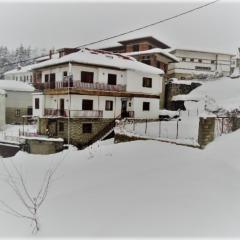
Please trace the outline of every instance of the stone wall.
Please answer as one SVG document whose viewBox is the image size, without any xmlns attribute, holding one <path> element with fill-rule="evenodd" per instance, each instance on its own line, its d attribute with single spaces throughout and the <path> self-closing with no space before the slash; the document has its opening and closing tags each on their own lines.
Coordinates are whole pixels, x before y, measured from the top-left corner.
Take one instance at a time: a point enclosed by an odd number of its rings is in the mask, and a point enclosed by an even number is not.
<svg viewBox="0 0 240 240">
<path fill-rule="evenodd" d="M 6 124 L 23 124 L 23 120 L 22 116 L 25 115 L 27 115 L 28 111 L 28 109 L 26 108 L 19 108 L 7 107 L 6 110 Z M 19 110 L 19 114 L 17 116 L 17 110 Z"/>
<path fill-rule="evenodd" d="M 179 106 L 180 105 L 172 101 L 172 97 L 178 95 L 187 94 L 191 92 L 194 89 L 201 85 L 200 83 L 191 83 L 190 85 L 184 84 L 179 84 L 168 83 L 165 87 L 165 108 L 169 110 L 178 110 Z M 182 105 L 183 106 L 185 106 L 181 103 L 180 110 Z"/>
<path fill-rule="evenodd" d="M 199 129 L 198 138 L 198 142 L 201 148 L 204 148 L 206 145 L 214 140 L 215 122 L 216 117 L 212 117 L 204 118 L 200 117 L 199 122 Z"/>
<path fill-rule="evenodd" d="M 70 119 L 70 143 L 80 148 L 86 145 L 97 133 L 105 128 L 109 123 L 113 121 L 113 119 L 102 119 L 76 118 L 74 119 Z M 64 118 L 49 119 L 45 118 L 40 118 L 38 122 L 38 130 L 40 134 L 48 134 L 51 137 L 58 137 L 63 138 L 65 142 L 67 142 L 68 136 L 68 119 Z M 90 133 L 83 133 L 82 127 L 83 123 L 92 123 L 92 132 Z M 63 125 L 64 130 L 60 132 L 60 123 L 64 124 Z M 46 132 L 47 128 L 48 129 L 48 133 Z"/>
</svg>

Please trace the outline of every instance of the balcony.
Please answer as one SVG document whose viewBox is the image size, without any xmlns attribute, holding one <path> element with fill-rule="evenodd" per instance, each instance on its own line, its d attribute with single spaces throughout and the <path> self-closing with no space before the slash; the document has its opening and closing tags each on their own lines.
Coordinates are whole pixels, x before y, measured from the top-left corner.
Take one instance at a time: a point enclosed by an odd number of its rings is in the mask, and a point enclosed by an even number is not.
<svg viewBox="0 0 240 240">
<path fill-rule="evenodd" d="M 69 112 L 71 118 L 102 118 L 103 116 L 103 111 L 97 110 L 73 110 L 67 111 L 69 110 L 63 110 L 48 108 L 46 108 L 45 111 L 44 115 L 50 117 L 69 117 Z"/>
<path fill-rule="evenodd" d="M 99 82 L 93 83 L 88 83 L 82 82 L 79 80 L 75 80 L 77 81 L 70 81 L 69 83 L 69 87 L 72 88 L 87 89 L 94 90 L 113 91 L 126 91 L 126 85 L 119 85 L 121 84 L 115 85 L 111 85 L 103 83 L 97 83 Z M 39 88 L 42 89 L 61 89 L 68 88 L 68 81 L 57 81 L 50 84 L 51 83 L 44 83 L 40 84 Z"/>
</svg>

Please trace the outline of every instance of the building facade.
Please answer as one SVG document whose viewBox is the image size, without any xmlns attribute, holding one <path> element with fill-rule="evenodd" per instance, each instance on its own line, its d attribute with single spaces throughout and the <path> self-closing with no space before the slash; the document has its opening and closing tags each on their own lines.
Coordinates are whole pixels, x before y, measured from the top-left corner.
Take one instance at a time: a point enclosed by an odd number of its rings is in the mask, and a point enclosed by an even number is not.
<svg viewBox="0 0 240 240">
<path fill-rule="evenodd" d="M 5 110 L 6 98 L 5 100 L 6 96 L 6 92 L 4 90 L 0 89 L 0 128 L 1 130 L 4 126 L 6 122 Z"/>
<path fill-rule="evenodd" d="M 235 64 L 233 60 L 234 55 L 232 54 L 222 53 L 210 52 L 198 50 L 176 49 L 169 52 L 173 54 L 180 60 L 176 63 L 170 63 L 168 69 L 167 74 L 169 78 L 187 79 L 191 79 L 196 78 L 203 76 L 215 75 L 216 73 L 221 74 L 224 76 L 228 76 L 232 73 L 234 64 Z"/>
<path fill-rule="evenodd" d="M 160 107 L 160 95 L 162 91 L 162 79 L 163 71 L 139 62 L 130 57 L 120 55 L 98 50 L 83 49 L 78 52 L 61 57 L 58 61 L 48 61 L 40 65 L 33 70 L 41 73 L 41 78 L 37 80 L 44 85 L 44 89 L 42 93 L 35 93 L 33 96 L 33 115 L 39 118 L 38 127 L 40 134 L 48 134 L 55 137 L 61 137 L 65 139 L 70 138 L 71 143 L 80 147 L 88 144 L 96 138 L 98 138 L 100 133 L 104 135 L 107 131 L 112 129 L 116 119 L 127 117 L 142 119 L 154 119 L 158 118 Z"/>
<path fill-rule="evenodd" d="M 34 92 L 34 88 L 28 84 L 11 80 L 0 80 L 0 89 L 4 90 L 6 94 L 5 95 L 5 118 L 6 124 L 22 124 L 23 122 L 23 117 L 25 116 L 29 116 L 29 118 L 32 114 L 32 93 Z"/>
</svg>

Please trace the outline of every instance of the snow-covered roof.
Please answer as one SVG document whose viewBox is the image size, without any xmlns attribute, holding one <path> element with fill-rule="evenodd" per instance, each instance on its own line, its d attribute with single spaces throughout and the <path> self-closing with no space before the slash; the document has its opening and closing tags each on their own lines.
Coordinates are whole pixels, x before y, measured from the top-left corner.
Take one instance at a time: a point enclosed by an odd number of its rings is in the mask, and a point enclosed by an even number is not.
<svg viewBox="0 0 240 240">
<path fill-rule="evenodd" d="M 171 53 L 174 51 L 178 50 L 182 51 L 197 52 L 206 53 L 221 54 L 226 55 L 235 56 L 235 54 L 227 52 L 214 50 L 210 49 L 204 49 L 192 48 L 194 49 L 190 48 L 187 48 L 183 47 L 185 48 L 172 48 L 167 50 Z"/>
<path fill-rule="evenodd" d="M 199 101 L 203 98 L 201 96 L 195 95 L 181 94 L 183 95 L 177 95 L 172 97 L 172 101 Z"/>
<path fill-rule="evenodd" d="M 0 80 L 0 89 L 8 91 L 19 91 L 28 92 L 32 92 L 36 89 L 30 85 L 26 83 L 20 81 L 10 80 Z"/>
<path fill-rule="evenodd" d="M 124 55 L 131 56 L 141 55 L 146 54 L 155 54 L 157 53 L 163 55 L 168 58 L 174 61 L 175 62 L 179 62 L 179 59 L 174 55 L 170 53 L 169 52 L 167 49 L 155 48 L 152 49 L 143 51 L 133 52 L 124 53 Z"/>
<path fill-rule="evenodd" d="M 5 90 L 0 89 L 0 95 L 5 95 L 6 94 Z"/>
<path fill-rule="evenodd" d="M 185 80 L 179 80 L 176 78 L 172 78 L 168 80 L 170 81 L 168 82 L 171 82 L 172 84 L 176 84 L 191 85 L 193 83 L 202 83 L 199 81 Z"/>
<path fill-rule="evenodd" d="M 29 65 L 18 68 L 5 72 L 4 75 L 15 74 L 22 73 L 26 73 L 31 71 L 33 66 L 36 64 L 32 64 L 30 65 Z"/>
<path fill-rule="evenodd" d="M 137 60 L 131 57 L 125 56 L 120 54 L 108 52 L 106 51 L 83 48 L 79 51 L 62 57 L 57 59 L 53 59 L 36 64 L 33 68 L 34 69 L 44 68 L 55 65 L 67 63 L 71 62 L 76 63 L 80 63 L 92 65 L 98 65 L 104 67 L 113 67 L 118 69 L 127 70 L 131 70 L 138 71 L 151 74 L 164 74 L 163 70 L 148 65 L 137 61 Z"/>
</svg>

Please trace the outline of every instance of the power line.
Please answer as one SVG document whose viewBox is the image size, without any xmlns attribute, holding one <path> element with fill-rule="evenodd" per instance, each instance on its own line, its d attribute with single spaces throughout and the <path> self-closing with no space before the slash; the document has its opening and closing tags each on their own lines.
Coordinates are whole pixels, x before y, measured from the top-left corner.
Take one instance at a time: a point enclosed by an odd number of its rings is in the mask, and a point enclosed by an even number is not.
<svg viewBox="0 0 240 240">
<path fill-rule="evenodd" d="M 113 36 L 107 37 L 103 39 L 99 40 L 76 47 L 77 48 L 79 48 L 91 45 L 105 41 L 122 36 L 126 35 L 127 34 L 131 33 L 147 28 L 151 27 L 158 24 L 163 23 L 170 20 L 174 19 L 187 14 L 198 10 L 213 4 L 221 0 L 215 0 L 215 1 L 205 4 L 187 11 L 181 13 L 165 19 L 160 20 L 156 22 L 146 25 L 143 26 L 138 28 L 133 29 L 123 33 L 117 34 Z"/>
<path fill-rule="evenodd" d="M 145 29 L 159 24 L 172 20 L 182 16 L 193 12 L 206 7 L 220 1 L 221 0 L 216 0 L 211 2 L 200 6 L 189 10 L 161 20 L 159 20 L 153 23 L 136 28 L 125 32 L 108 37 L 92 42 L 88 43 L 75 47 L 75 49 L 77 49 L 91 45 L 99 43 L 112 39 L 129 34 L 130 33 L 131 33 Z M 1 67 L 10 66 L 8 65 L 13 65 L 26 62 L 37 60 L 38 58 L 45 57 L 43 56 L 39 56 L 41 57 L 37 57 L 26 60 L 16 62 L 2 65 Z"/>
</svg>

